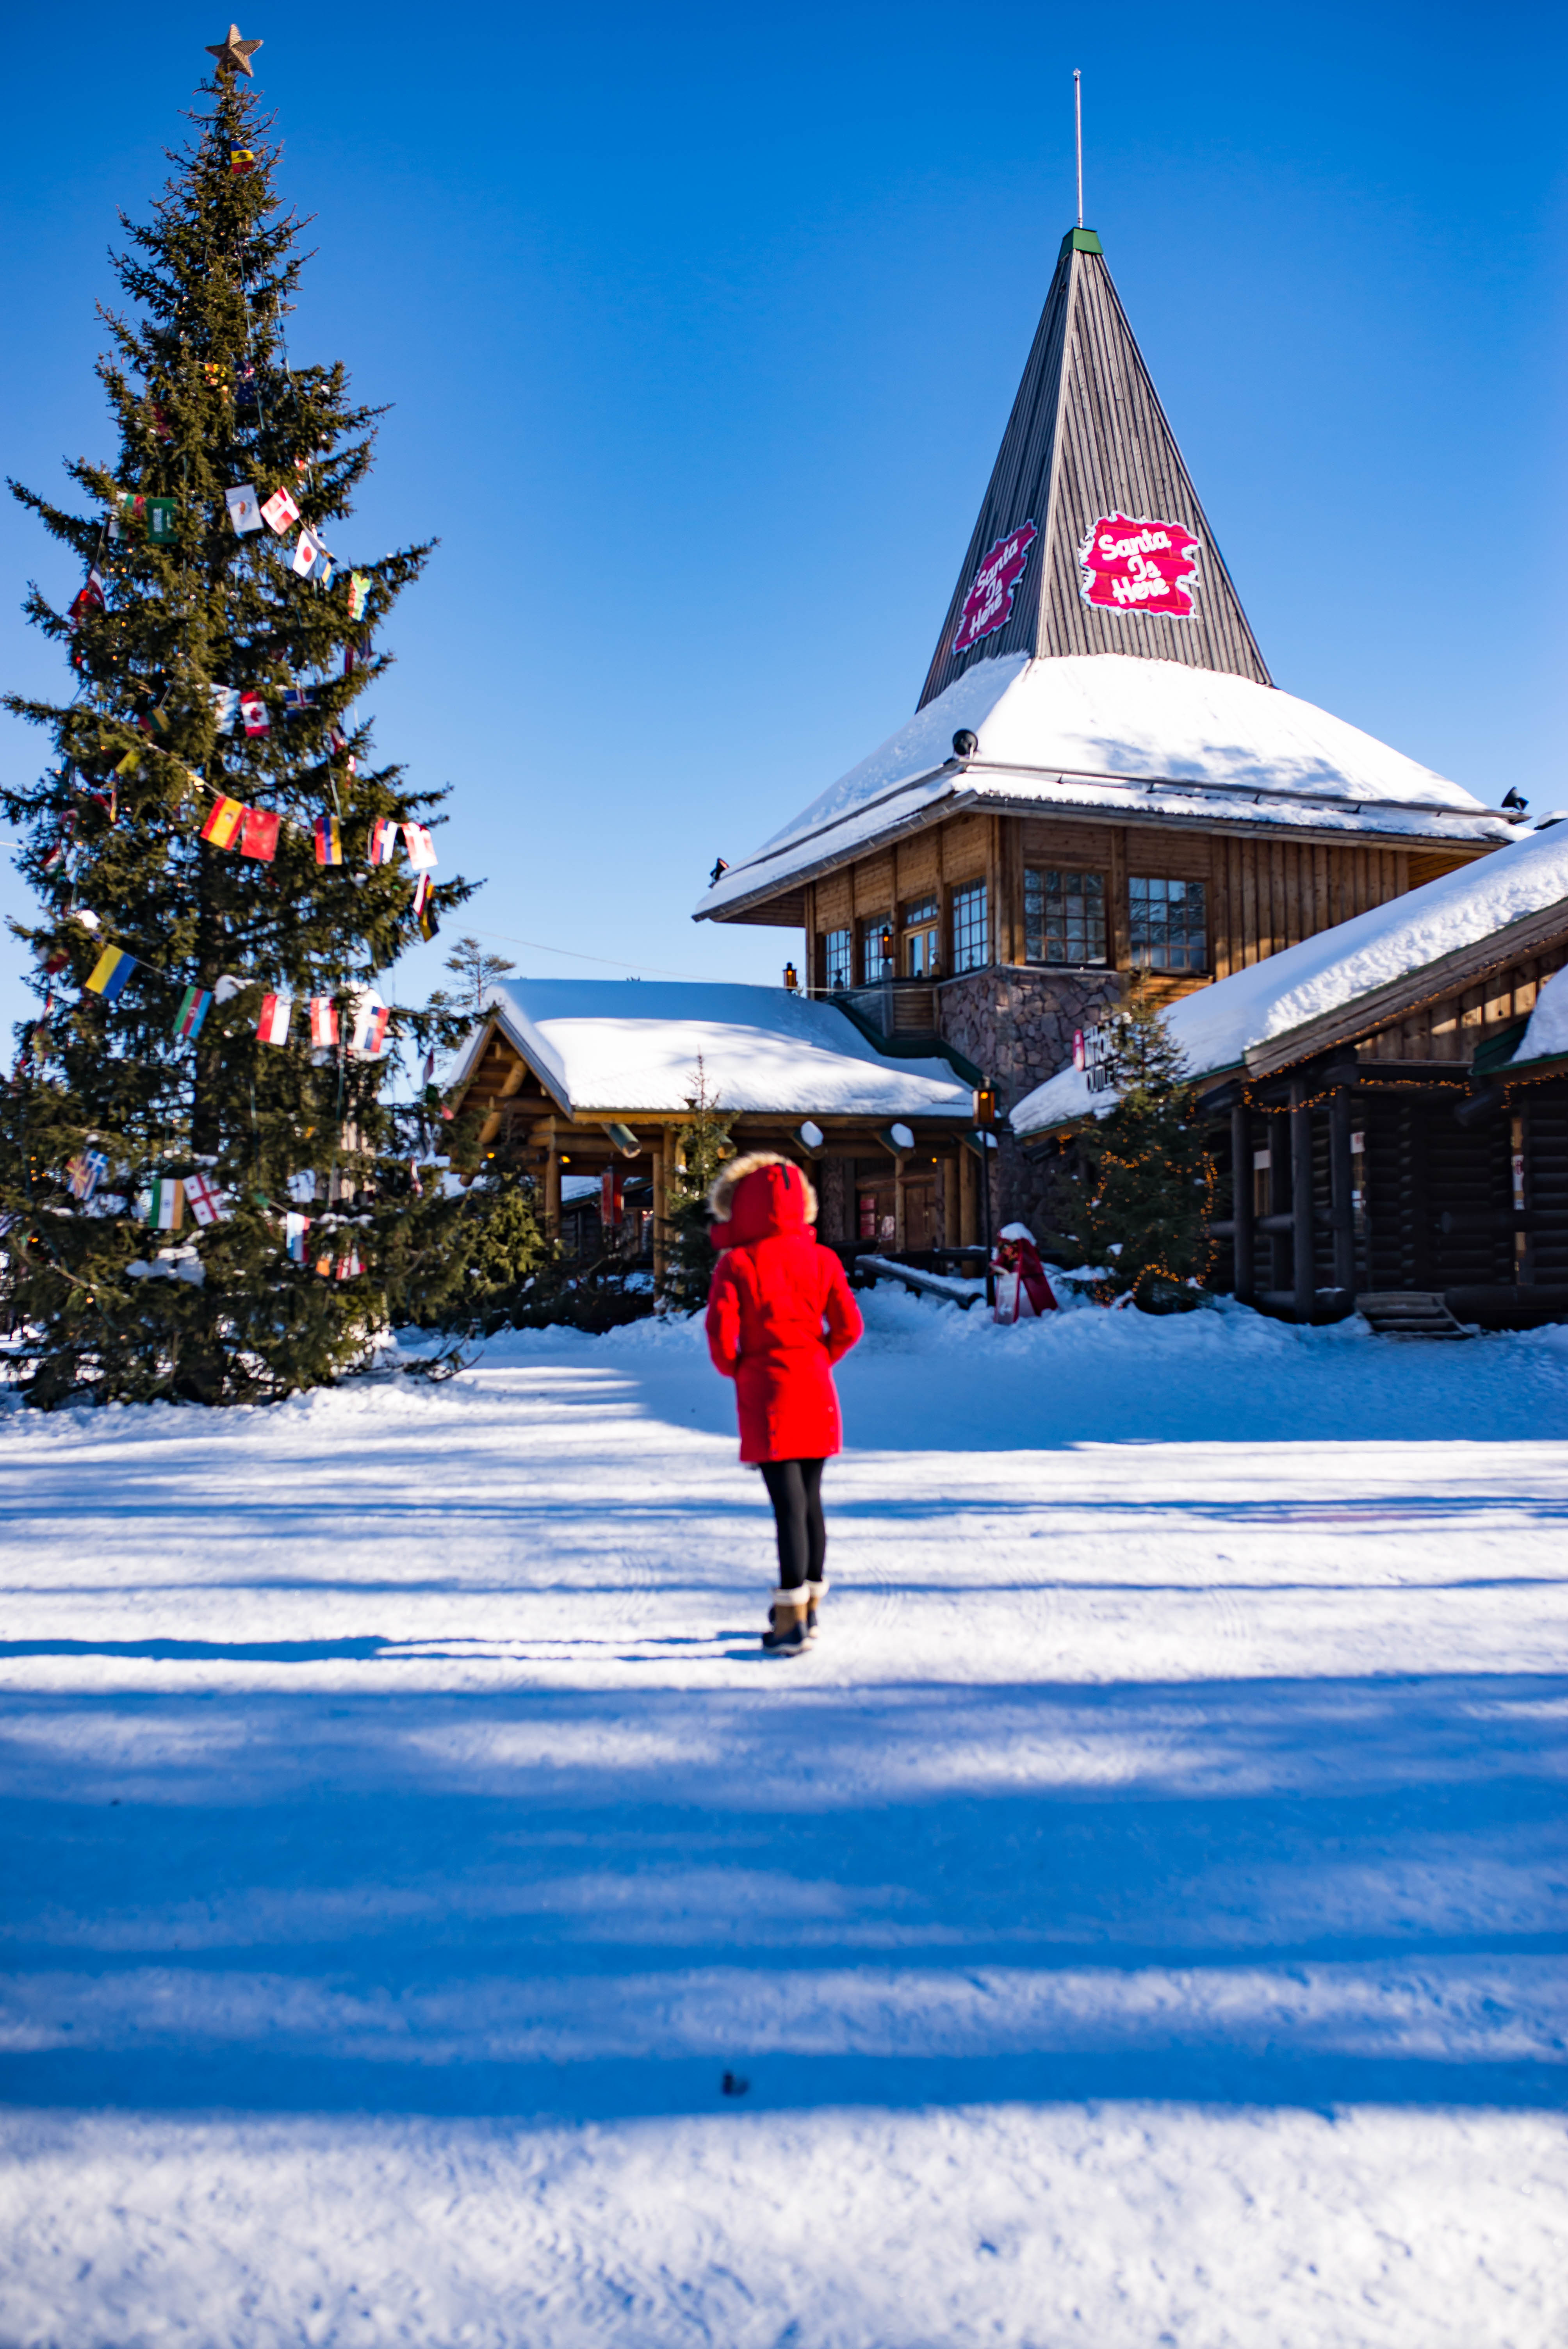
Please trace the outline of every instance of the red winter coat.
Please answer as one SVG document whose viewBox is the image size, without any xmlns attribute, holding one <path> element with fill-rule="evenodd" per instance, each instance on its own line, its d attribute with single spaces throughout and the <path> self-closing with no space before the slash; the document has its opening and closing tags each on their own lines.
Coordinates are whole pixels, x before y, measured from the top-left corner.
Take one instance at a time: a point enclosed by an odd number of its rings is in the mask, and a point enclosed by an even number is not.
<svg viewBox="0 0 1568 2349">
<path fill-rule="evenodd" d="M 860 1340 L 864 1327 L 837 1255 L 819 1243 L 806 1219 L 804 1185 L 797 1168 L 778 1164 L 755 1169 L 736 1186 L 729 1222 L 713 1226 L 713 1244 L 724 1250 L 711 1281 L 707 1317 L 707 1345 L 717 1370 L 736 1381 L 743 1464 L 826 1457 L 842 1448 L 840 1413 L 830 1367 Z"/>
</svg>

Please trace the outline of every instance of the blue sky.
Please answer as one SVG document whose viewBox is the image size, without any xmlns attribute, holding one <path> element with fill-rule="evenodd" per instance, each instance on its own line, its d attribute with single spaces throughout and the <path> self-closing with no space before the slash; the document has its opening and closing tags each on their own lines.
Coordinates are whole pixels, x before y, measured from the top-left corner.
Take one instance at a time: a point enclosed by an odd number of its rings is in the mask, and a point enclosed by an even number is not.
<svg viewBox="0 0 1568 2349">
<path fill-rule="evenodd" d="M 1538 809 L 1568 802 L 1562 765 L 1563 14 L 1559 7 L 1161 8 L 710 7 L 346 12 L 274 1 L 242 24 L 286 147 L 280 179 L 319 248 L 290 336 L 296 358 L 344 358 L 365 397 L 391 402 L 377 475 L 340 546 L 348 556 L 435 533 L 443 543 L 390 630 L 400 667 L 375 700 L 379 747 L 453 792 L 442 865 L 486 880 L 471 926 L 538 943 L 505 948 L 527 972 L 777 978 L 795 934 L 690 922 L 715 854 L 737 859 L 873 746 L 913 709 L 1072 206 L 1071 68 L 1085 72 L 1087 206 L 1275 678 L 1495 800 L 1517 783 Z M 220 18 L 157 1 L 133 11 L 88 5 L 12 16 L 4 51 L 14 98 L 0 162 L 11 366 L 0 394 L 5 472 L 57 492 L 61 456 L 114 448 L 92 370 L 117 206 L 143 214 Z M 27 576 L 67 594 L 64 559 L 9 502 L 0 516 L 0 676 L 21 689 L 53 688 L 62 667 L 17 614 Z M 36 740 L 6 723 L 0 746 L 7 774 L 36 766 Z M 0 950 L 0 1019 L 21 1010 L 15 947 Z M 446 937 L 398 974 L 408 990 L 434 979 Z M 0 911 L 24 911 L 26 893 L 0 864 Z"/>
</svg>

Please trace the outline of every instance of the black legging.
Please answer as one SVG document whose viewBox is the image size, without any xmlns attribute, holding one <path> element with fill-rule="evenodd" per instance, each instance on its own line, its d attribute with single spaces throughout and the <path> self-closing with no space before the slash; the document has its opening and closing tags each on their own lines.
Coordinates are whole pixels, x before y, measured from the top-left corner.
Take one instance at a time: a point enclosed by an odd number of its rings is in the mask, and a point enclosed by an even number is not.
<svg viewBox="0 0 1568 2349">
<path fill-rule="evenodd" d="M 820 1495 L 824 1459 L 819 1458 L 763 1463 L 762 1471 L 776 1518 L 780 1588 L 796 1589 L 807 1581 L 822 1580 L 827 1539 Z"/>
</svg>

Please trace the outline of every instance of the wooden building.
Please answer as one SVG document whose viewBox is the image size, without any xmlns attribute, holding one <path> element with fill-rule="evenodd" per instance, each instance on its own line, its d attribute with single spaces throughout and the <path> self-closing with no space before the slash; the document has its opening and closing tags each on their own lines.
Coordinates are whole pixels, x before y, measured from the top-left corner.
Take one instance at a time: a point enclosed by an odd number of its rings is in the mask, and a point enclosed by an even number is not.
<svg viewBox="0 0 1568 2349">
<path fill-rule="evenodd" d="M 1140 968 L 1172 1001 L 1244 969 L 1500 846 L 1516 817 L 1273 683 L 1117 295 L 1097 235 L 1078 229 L 1065 237 L 1037 335 L 913 719 L 707 891 L 695 918 L 778 925 L 804 932 L 803 968 L 813 994 L 840 997 L 891 1038 L 944 1040 L 985 1071 L 1008 1108 L 1069 1060 L 1073 1038 Z M 1026 1170 L 1016 1152 L 1004 1152 L 998 1212 L 1028 1208 Z"/>
<path fill-rule="evenodd" d="M 666 1188 L 699 1084 L 742 1150 L 772 1149 L 810 1169 L 819 1195 L 820 1237 L 848 1253 L 861 1246 L 912 1250 L 974 1243 L 983 1236 L 978 1154 L 972 1139 L 976 1071 L 949 1048 L 892 1048 L 841 1005 L 778 989 L 740 985 L 514 979 L 494 987 L 446 1092 L 449 1107 L 481 1110 L 474 1164 L 496 1158 L 537 1176 L 550 1228 L 565 1235 L 568 1185 L 581 1216 L 583 1178 L 601 1182 L 601 1227 L 622 1227 L 629 1213 L 648 1216 L 628 1253 L 640 1253 L 645 1232 L 656 1269 L 664 1257 Z"/>
<path fill-rule="evenodd" d="M 1489 859 L 1222 982 L 1175 1009 L 1169 1023 L 1199 1084 L 1199 1109 L 1211 1119 L 1220 1183 L 1211 1285 L 1298 1319 L 1336 1319 L 1358 1305 L 1382 1327 L 1453 1334 L 1461 1322 L 1513 1328 L 1568 1317 L 1568 981 L 1555 977 L 1568 961 L 1568 822 L 1552 822 Z M 1096 1106 L 1089 1076 L 1071 1068 L 1043 1085 L 1013 1112 L 1025 1149 L 1037 1154 L 1063 1148 Z"/>
</svg>

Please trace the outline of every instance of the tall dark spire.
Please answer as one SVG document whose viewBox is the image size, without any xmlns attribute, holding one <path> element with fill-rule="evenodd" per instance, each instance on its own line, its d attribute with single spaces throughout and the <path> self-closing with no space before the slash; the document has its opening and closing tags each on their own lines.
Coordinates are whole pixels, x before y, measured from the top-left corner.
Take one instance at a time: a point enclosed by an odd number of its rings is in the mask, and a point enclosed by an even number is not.
<svg viewBox="0 0 1568 2349">
<path fill-rule="evenodd" d="M 1065 236 L 1043 313 L 921 699 L 923 707 L 977 660 L 1021 651 L 1042 657 L 1114 652 L 1272 681 L 1122 308 L 1094 231 L 1076 228 Z M 1088 577 L 1081 556 L 1091 539 Z"/>
</svg>

